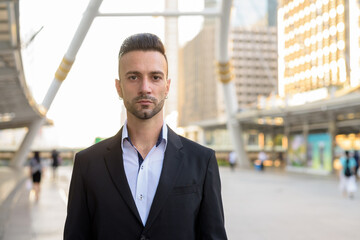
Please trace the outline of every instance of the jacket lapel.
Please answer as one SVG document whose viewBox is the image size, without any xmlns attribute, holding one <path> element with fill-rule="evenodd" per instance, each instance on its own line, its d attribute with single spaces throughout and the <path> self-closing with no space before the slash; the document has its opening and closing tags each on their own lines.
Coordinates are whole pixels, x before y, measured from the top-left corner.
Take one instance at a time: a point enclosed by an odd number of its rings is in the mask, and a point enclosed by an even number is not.
<svg viewBox="0 0 360 240">
<path fill-rule="evenodd" d="M 114 136 L 114 141 L 109 145 L 108 150 L 105 156 L 105 162 L 109 173 L 114 184 L 125 202 L 131 210 L 140 223 L 142 224 L 142 222 L 136 206 L 131 193 L 130 187 L 129 187 L 124 168 L 123 161 L 121 145 L 122 129 Z"/>
<path fill-rule="evenodd" d="M 183 162 L 181 156 L 180 148 L 182 148 L 182 144 L 178 135 L 169 128 L 168 129 L 168 140 L 167 147 L 165 152 L 163 166 L 159 182 L 156 193 L 154 197 L 152 205 L 149 214 L 145 227 L 146 232 L 151 226 L 151 225 L 159 213 L 162 207 L 163 207 L 168 195 L 173 188 L 177 178 L 179 172 L 180 172 Z"/>
</svg>

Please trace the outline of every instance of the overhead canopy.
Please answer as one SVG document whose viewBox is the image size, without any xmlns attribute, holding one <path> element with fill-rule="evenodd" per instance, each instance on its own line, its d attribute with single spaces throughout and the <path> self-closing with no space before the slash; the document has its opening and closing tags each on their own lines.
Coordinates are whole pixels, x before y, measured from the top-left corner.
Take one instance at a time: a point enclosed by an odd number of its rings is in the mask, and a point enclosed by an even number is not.
<svg viewBox="0 0 360 240">
<path fill-rule="evenodd" d="M 286 106 L 275 108 L 275 107 L 267 109 L 248 109 L 244 111 L 239 111 L 236 115 L 237 121 L 242 125 L 244 129 L 249 130 L 254 129 L 265 132 L 280 133 L 284 133 L 286 126 L 290 132 L 302 132 L 304 129 L 304 125 L 307 125 L 308 130 L 321 131 L 328 131 L 329 125 L 334 120 L 337 134 L 343 134 L 356 133 L 360 132 L 360 89 L 358 90 L 339 97 L 335 97 L 315 102 L 294 106 Z M 217 119 L 198 122 L 195 124 L 205 129 L 215 129 L 219 127 L 226 127 L 226 119 Z"/>
<path fill-rule="evenodd" d="M 282 131 L 283 127 L 287 125 L 291 131 L 302 131 L 304 124 L 308 124 L 310 130 L 325 129 L 329 127 L 329 122 L 335 120 L 338 133 L 347 133 L 358 132 L 360 129 L 360 93 L 357 91 L 352 93 L 342 96 L 296 106 L 292 106 L 277 108 L 259 110 L 259 109 L 241 112 L 237 114 L 237 119 L 243 124 L 249 126 L 255 126 L 259 129 L 264 128 L 269 128 Z"/>
<path fill-rule="evenodd" d="M 0 129 L 26 127 L 35 119 L 42 117 L 44 117 L 45 113 L 34 100 L 28 88 L 25 80 L 21 56 L 21 45 L 19 33 L 19 0 L 9 0 L 0 2 Z"/>
</svg>

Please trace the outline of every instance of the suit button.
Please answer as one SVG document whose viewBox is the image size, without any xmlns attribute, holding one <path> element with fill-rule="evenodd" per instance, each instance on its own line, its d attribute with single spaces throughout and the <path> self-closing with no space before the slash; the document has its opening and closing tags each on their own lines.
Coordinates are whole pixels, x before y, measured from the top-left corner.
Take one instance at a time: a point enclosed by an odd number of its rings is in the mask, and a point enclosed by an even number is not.
<svg viewBox="0 0 360 240">
<path fill-rule="evenodd" d="M 140 240 L 149 240 L 143 235 L 141 235 Z"/>
</svg>

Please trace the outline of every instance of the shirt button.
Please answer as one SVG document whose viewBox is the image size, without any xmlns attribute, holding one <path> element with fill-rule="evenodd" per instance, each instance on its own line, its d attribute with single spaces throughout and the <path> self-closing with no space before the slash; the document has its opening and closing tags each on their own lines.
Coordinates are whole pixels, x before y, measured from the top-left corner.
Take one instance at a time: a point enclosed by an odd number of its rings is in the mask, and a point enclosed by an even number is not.
<svg viewBox="0 0 360 240">
<path fill-rule="evenodd" d="M 140 201 L 141 199 L 142 201 L 144 197 L 141 193 L 139 196 Z"/>
<path fill-rule="evenodd" d="M 141 167 L 141 170 L 145 169 L 144 168 L 143 164 Z"/>
</svg>

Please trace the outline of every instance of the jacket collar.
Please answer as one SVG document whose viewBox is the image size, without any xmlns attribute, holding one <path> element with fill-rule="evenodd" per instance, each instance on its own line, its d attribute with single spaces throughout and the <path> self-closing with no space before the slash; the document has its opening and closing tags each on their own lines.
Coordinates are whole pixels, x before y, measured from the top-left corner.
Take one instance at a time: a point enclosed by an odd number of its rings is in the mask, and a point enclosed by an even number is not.
<svg viewBox="0 0 360 240">
<path fill-rule="evenodd" d="M 168 196 L 175 183 L 182 166 L 182 157 L 180 149 L 183 147 L 179 136 L 172 130 L 168 126 L 168 137 L 167 146 L 165 152 L 163 166 L 158 186 L 154 198 L 147 221 L 145 226 L 145 230 L 149 229 L 165 203 Z M 109 173 L 113 182 L 123 199 L 141 224 L 142 222 L 132 195 L 126 176 L 124 168 L 121 145 L 122 133 L 122 128 L 113 138 L 112 142 L 108 145 L 108 151 L 105 156 L 105 162 Z"/>
<path fill-rule="evenodd" d="M 121 144 L 122 129 L 113 137 L 113 141 L 109 145 L 107 149 L 108 150 L 105 156 L 105 164 L 113 182 L 121 196 L 139 222 L 142 223 L 141 219 L 131 193 L 130 187 L 129 187 L 126 176 L 123 163 Z"/>
<path fill-rule="evenodd" d="M 168 142 L 164 157 L 163 167 L 161 173 L 159 182 L 153 201 L 149 214 L 145 227 L 145 232 L 149 229 L 156 218 L 165 204 L 168 196 L 175 184 L 178 175 L 182 167 L 183 162 L 182 159 L 182 154 L 180 150 L 182 148 L 182 144 L 179 136 L 175 132 L 168 128 Z"/>
</svg>

